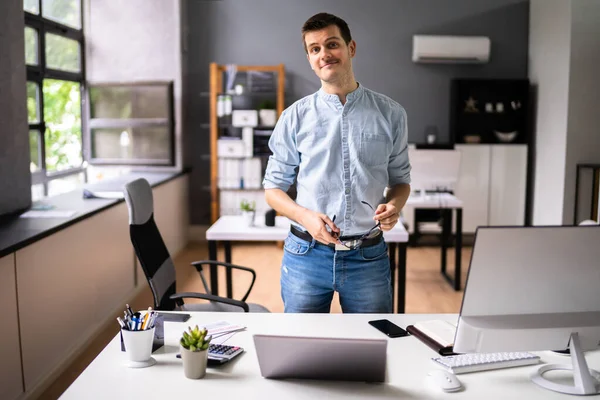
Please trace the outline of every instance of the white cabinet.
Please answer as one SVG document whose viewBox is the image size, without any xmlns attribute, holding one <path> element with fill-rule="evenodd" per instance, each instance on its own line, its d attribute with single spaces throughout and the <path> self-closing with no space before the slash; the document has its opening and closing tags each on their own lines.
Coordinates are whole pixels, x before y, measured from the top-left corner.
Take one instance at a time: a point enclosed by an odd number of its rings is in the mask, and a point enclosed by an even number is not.
<svg viewBox="0 0 600 400">
<path fill-rule="evenodd" d="M 455 193 L 457 197 L 463 201 L 463 233 L 473 233 L 478 226 L 491 226 L 524 225 L 525 221 L 526 188 L 527 170 L 527 145 L 496 145 L 457 145 L 456 149 L 461 151 L 461 165 L 459 177 Z"/>
<path fill-rule="evenodd" d="M 15 399 L 21 396 L 24 391 L 22 375 L 18 321 L 16 285 L 15 276 L 15 255 L 11 254 L 4 257 L 0 258 L 0 304 L 2 304 L 2 334 L 0 342 L 0 399 Z"/>
<path fill-rule="evenodd" d="M 525 219 L 526 184 L 527 178 L 527 145 L 494 145 L 492 148 L 490 166 L 490 181 L 488 225 L 524 225 Z"/>
<path fill-rule="evenodd" d="M 463 201 L 463 232 L 467 233 L 474 232 L 479 225 L 487 225 L 489 208 L 488 200 L 490 184 L 490 169 L 491 149 L 491 145 L 457 145 L 455 148 L 461 152 L 461 163 L 458 181 L 456 187 L 455 194 L 459 199 Z"/>
</svg>

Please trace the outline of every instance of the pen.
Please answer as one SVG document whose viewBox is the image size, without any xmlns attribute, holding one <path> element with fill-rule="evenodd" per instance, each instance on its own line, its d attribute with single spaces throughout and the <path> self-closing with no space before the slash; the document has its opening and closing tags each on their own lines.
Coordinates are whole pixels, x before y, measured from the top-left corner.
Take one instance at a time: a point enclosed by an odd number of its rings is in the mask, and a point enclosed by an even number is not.
<svg viewBox="0 0 600 400">
<path fill-rule="evenodd" d="M 141 328 L 141 319 L 138 317 L 133 317 L 132 320 L 134 321 L 135 325 L 135 330 L 140 330 Z"/>
<path fill-rule="evenodd" d="M 117 317 L 117 320 L 120 325 L 123 329 L 127 329 L 124 321 L 119 317 Z"/>
<path fill-rule="evenodd" d="M 131 316 L 135 315 L 134 314 L 132 310 L 129 305 L 130 304 L 126 304 L 126 309 L 127 313 Z"/>
<path fill-rule="evenodd" d="M 156 319 L 158 314 L 153 311 L 151 313 L 150 320 L 148 325 L 148 329 L 152 329 L 153 328 L 155 323 L 155 319 Z"/>
<path fill-rule="evenodd" d="M 142 327 L 141 329 L 143 330 L 147 329 L 149 318 L 149 312 L 147 312 L 144 316 L 143 318 Z"/>
</svg>

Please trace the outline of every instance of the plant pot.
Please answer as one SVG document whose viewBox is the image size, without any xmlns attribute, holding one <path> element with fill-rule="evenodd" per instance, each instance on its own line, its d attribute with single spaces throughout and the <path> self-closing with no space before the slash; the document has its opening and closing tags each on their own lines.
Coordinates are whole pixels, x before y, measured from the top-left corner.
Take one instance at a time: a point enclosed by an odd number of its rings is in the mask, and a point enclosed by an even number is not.
<svg viewBox="0 0 600 400">
<path fill-rule="evenodd" d="M 254 224 L 255 215 L 255 211 L 242 211 L 242 215 L 244 222 L 246 226 L 253 226 Z"/>
<path fill-rule="evenodd" d="M 261 109 L 263 110 L 259 110 L 259 113 L 260 125 L 267 127 L 271 127 L 275 126 L 277 118 L 277 115 L 276 110 L 272 109 Z"/>
<path fill-rule="evenodd" d="M 181 357 L 183 363 L 184 373 L 187 378 L 192 379 L 200 379 L 204 377 L 206 373 L 207 362 L 208 356 L 208 350 L 198 351 L 191 351 L 180 345 Z"/>
</svg>

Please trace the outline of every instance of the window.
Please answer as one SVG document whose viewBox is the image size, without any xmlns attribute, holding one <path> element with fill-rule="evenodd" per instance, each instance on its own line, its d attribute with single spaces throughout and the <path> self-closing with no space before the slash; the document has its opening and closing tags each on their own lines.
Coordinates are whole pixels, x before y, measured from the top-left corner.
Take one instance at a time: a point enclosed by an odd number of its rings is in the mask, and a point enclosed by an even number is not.
<svg viewBox="0 0 600 400">
<path fill-rule="evenodd" d="M 60 187 L 59 182 L 49 183 L 55 179 L 73 175 L 72 180 L 79 179 L 83 171 L 82 100 L 85 79 L 84 68 L 84 40 L 82 26 L 82 0 L 23 0 L 25 19 L 25 58 L 27 69 L 27 102 L 32 181 L 33 185 L 32 190 L 38 198 L 42 187 L 44 195 L 49 195 L 49 186 Z"/>
<path fill-rule="evenodd" d="M 89 85 L 89 102 L 90 106 L 89 135 L 87 152 L 90 164 L 134 165 L 155 166 L 171 166 L 175 164 L 174 147 L 174 121 L 173 82 L 149 82 L 145 83 Z"/>
</svg>

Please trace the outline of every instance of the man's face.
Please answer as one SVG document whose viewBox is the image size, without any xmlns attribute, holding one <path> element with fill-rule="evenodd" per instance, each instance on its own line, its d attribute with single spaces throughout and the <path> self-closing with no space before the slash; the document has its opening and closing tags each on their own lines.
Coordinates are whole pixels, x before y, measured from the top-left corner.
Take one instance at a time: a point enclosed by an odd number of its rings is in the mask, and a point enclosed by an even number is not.
<svg viewBox="0 0 600 400">
<path fill-rule="evenodd" d="M 340 33 L 339 28 L 335 25 L 331 25 L 321 30 L 306 33 L 304 38 L 306 46 L 308 52 L 307 57 L 311 67 L 322 81 L 329 83 L 334 83 L 352 73 L 352 66 L 351 59 L 355 56 L 356 45 L 353 39 L 347 46 Z"/>
</svg>

